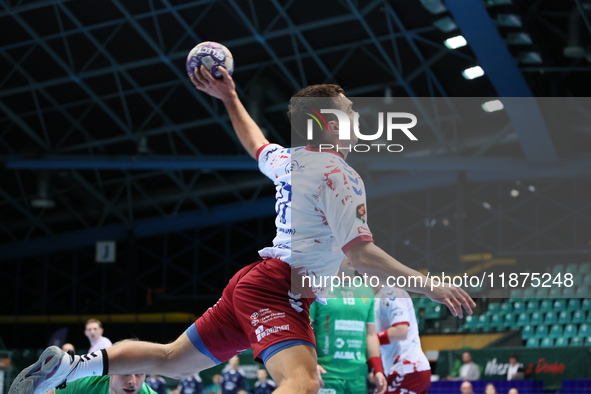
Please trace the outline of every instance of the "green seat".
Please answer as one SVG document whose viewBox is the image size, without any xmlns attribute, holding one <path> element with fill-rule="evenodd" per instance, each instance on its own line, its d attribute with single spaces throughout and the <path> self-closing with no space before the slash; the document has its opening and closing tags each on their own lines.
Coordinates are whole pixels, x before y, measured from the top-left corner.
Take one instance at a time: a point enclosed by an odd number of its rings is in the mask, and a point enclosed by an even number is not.
<svg viewBox="0 0 591 394">
<path fill-rule="evenodd" d="M 513 306 L 511 302 L 503 302 L 500 306 L 500 313 L 505 314 L 513 311 Z"/>
<path fill-rule="evenodd" d="M 575 311 L 573 314 L 571 321 L 571 322 L 576 324 L 580 324 L 585 322 L 585 312 L 581 311 Z"/>
<path fill-rule="evenodd" d="M 567 305 L 567 311 L 577 311 L 581 309 L 581 304 L 580 300 L 575 298 L 572 298 L 568 300 Z"/>
<path fill-rule="evenodd" d="M 591 299 L 587 298 L 586 298 L 581 301 L 581 310 L 583 311 L 587 311 L 591 310 Z"/>
<path fill-rule="evenodd" d="M 545 300 L 547 299 L 543 300 L 539 303 L 539 309 L 537 309 L 541 312 L 547 312 L 552 310 L 553 306 L 552 302 L 549 300 Z"/>
<path fill-rule="evenodd" d="M 519 299 L 523 297 L 523 290 L 521 289 L 511 289 L 510 294 L 510 299 Z"/>
<path fill-rule="evenodd" d="M 526 343 L 526 347 L 531 348 L 538 347 L 539 345 L 539 340 L 536 338 L 532 338 L 534 337 L 527 339 Z"/>
<path fill-rule="evenodd" d="M 549 289 L 546 288 L 547 293 L 547 297 L 555 299 L 556 298 L 560 298 L 562 294 L 562 289 L 559 287 L 552 287 Z"/>
<path fill-rule="evenodd" d="M 523 290 L 523 298 L 526 299 L 532 299 L 535 297 L 535 293 L 536 289 L 532 287 L 530 287 Z"/>
<path fill-rule="evenodd" d="M 548 336 L 548 326 L 544 325 L 539 325 L 535 328 L 535 332 L 534 337 L 540 339 L 544 338 Z"/>
<path fill-rule="evenodd" d="M 496 302 L 492 302 L 490 303 L 489 303 L 487 312 L 488 312 L 492 315 L 493 315 L 500 311 L 500 303 Z"/>
<path fill-rule="evenodd" d="M 589 262 L 584 262 L 579 265 L 579 274 L 585 274 L 591 272 L 591 263 Z"/>
<path fill-rule="evenodd" d="M 553 324 L 557 322 L 557 318 L 555 313 L 553 311 L 549 311 L 548 313 L 547 311 L 544 317 L 544 323 L 547 324 Z"/>
<path fill-rule="evenodd" d="M 539 307 L 539 302 L 536 300 L 531 300 L 527 302 L 526 311 L 526 312 L 531 313 L 538 311 Z"/>
<path fill-rule="evenodd" d="M 566 338 L 571 338 L 575 336 L 576 336 L 576 331 L 577 333 L 576 326 L 573 324 L 567 324 L 564 328 L 563 332 L 563 336 Z"/>
<path fill-rule="evenodd" d="M 544 298 L 549 298 L 549 292 L 548 288 L 542 287 L 540 287 L 535 290 L 535 298 L 539 299 Z"/>
<path fill-rule="evenodd" d="M 583 285 L 587 286 L 591 285 L 591 273 L 586 273 L 583 280 Z"/>
<path fill-rule="evenodd" d="M 556 338 L 555 342 L 555 346 L 558 346 L 563 347 L 568 346 L 568 339 L 563 337 L 558 337 L 560 338 Z"/>
<path fill-rule="evenodd" d="M 579 326 L 579 330 L 578 331 L 577 336 L 582 337 L 587 337 L 591 336 L 591 326 L 585 323 L 584 323 Z"/>
<path fill-rule="evenodd" d="M 472 315 L 469 315 L 464 318 L 465 322 L 463 328 L 465 330 L 469 331 L 473 331 L 477 329 L 477 317 Z"/>
<path fill-rule="evenodd" d="M 578 337 L 572 337 L 570 341 L 570 346 L 572 347 L 579 346 L 583 346 L 583 342 L 582 338 Z"/>
<path fill-rule="evenodd" d="M 495 314 L 491 316 L 490 324 L 491 328 L 492 328 L 498 331 L 502 331 L 505 328 L 502 315 L 498 314 Z"/>
<path fill-rule="evenodd" d="M 588 313 L 586 319 L 582 322 L 580 323 L 590 323 L 591 325 L 591 313 Z M 583 317 L 585 316 L 585 312 L 583 311 L 580 313 L 584 316 Z"/>
<path fill-rule="evenodd" d="M 558 299 L 554 301 L 552 305 L 553 309 L 554 310 L 558 312 L 565 309 L 565 301 L 561 299 Z"/>
<path fill-rule="evenodd" d="M 566 324 L 570 323 L 571 319 L 571 312 L 565 311 L 564 310 L 560 312 L 558 316 L 558 323 L 561 324 Z"/>
<path fill-rule="evenodd" d="M 565 298 L 574 298 L 576 295 L 575 291 L 575 287 L 564 287 L 563 291 L 562 292 L 562 296 Z"/>
<path fill-rule="evenodd" d="M 489 332 L 491 329 L 490 319 L 490 315 L 485 314 L 478 316 L 477 328 L 483 331 L 484 332 Z"/>
<path fill-rule="evenodd" d="M 513 304 L 513 311 L 516 313 L 521 313 L 526 311 L 526 302 L 522 301 L 515 301 Z M 590 310 L 591 308 L 591 302 L 590 304 Z"/>
<path fill-rule="evenodd" d="M 572 276 L 576 276 L 579 272 L 579 264 L 575 263 L 570 263 L 566 266 L 566 270 L 565 273 L 570 273 L 574 275 Z"/>
<path fill-rule="evenodd" d="M 575 296 L 577 298 L 585 298 L 589 297 L 589 288 L 586 286 L 581 286 L 576 289 Z"/>
<path fill-rule="evenodd" d="M 551 273 L 553 277 L 557 275 L 556 274 L 564 272 L 565 269 L 564 264 L 555 264 L 552 268 Z"/>
<path fill-rule="evenodd" d="M 531 314 L 531 318 L 530 320 L 531 324 L 537 325 L 543 323 L 543 315 L 539 312 L 535 312 Z"/>
<path fill-rule="evenodd" d="M 534 336 L 534 326 L 530 325 L 527 325 L 523 327 L 521 332 L 522 338 L 527 340 L 527 339 L 535 337 Z"/>
<path fill-rule="evenodd" d="M 444 307 L 443 309 L 441 305 L 435 304 L 428 307 L 427 306 L 426 313 L 426 319 L 438 319 L 444 316 L 444 311 L 445 313 Z"/>
<path fill-rule="evenodd" d="M 546 338 L 543 338 L 540 344 L 540 347 L 553 347 L 554 345 L 554 339 L 548 337 L 544 337 Z"/>
<path fill-rule="evenodd" d="M 520 313 L 518 316 L 517 321 L 516 323 L 517 327 L 522 327 L 528 324 L 530 324 L 530 321 L 529 314 L 525 313 Z"/>
<path fill-rule="evenodd" d="M 514 314 L 510 312 L 504 315 L 503 326 L 506 328 L 512 328 L 515 324 L 515 314 Z"/>
<path fill-rule="evenodd" d="M 554 339 L 559 338 L 563 336 L 563 329 L 562 325 L 559 324 L 555 324 L 551 326 L 549 334 L 549 338 L 553 338 Z"/>
</svg>

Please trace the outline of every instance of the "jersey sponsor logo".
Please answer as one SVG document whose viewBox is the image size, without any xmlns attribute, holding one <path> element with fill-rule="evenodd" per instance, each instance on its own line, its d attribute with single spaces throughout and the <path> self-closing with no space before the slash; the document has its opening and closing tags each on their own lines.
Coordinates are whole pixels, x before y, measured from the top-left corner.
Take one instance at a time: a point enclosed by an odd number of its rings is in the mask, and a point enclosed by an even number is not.
<svg viewBox="0 0 591 394">
<path fill-rule="evenodd" d="M 335 341 L 335 347 L 339 349 L 343 347 L 345 345 L 345 341 L 341 338 L 337 338 Z"/>
<path fill-rule="evenodd" d="M 262 160 L 263 163 L 267 161 L 272 153 L 276 152 L 279 149 L 277 148 L 273 148 L 266 152 Z"/>
<path fill-rule="evenodd" d="M 347 339 L 347 346 L 350 348 L 355 348 L 359 349 L 362 348 L 364 342 L 362 340 L 352 339 Z"/>
<path fill-rule="evenodd" d="M 339 331 L 354 331 L 363 332 L 365 328 L 365 323 L 361 321 L 345 320 L 336 320 L 335 323 L 335 330 Z"/>
<path fill-rule="evenodd" d="M 318 392 L 318 394 L 337 394 L 336 390 L 334 389 L 328 388 L 321 388 Z"/>
<path fill-rule="evenodd" d="M 277 231 L 285 234 L 292 235 L 296 233 L 296 229 L 292 228 L 287 228 L 277 227 Z"/>
<path fill-rule="evenodd" d="M 358 204 L 356 208 L 356 218 L 365 224 L 366 222 L 366 211 L 365 204 Z"/>
<path fill-rule="evenodd" d="M 255 330 L 256 338 L 257 336 L 257 341 L 260 341 L 267 336 L 277 332 L 289 330 L 289 324 L 285 324 L 287 325 L 277 326 L 271 327 L 267 329 L 265 329 L 263 325 L 261 325 Z"/>
<path fill-rule="evenodd" d="M 359 234 L 367 234 L 371 235 L 372 234 L 370 230 L 364 227 L 358 227 L 357 229 Z"/>
<path fill-rule="evenodd" d="M 355 357 L 355 353 L 351 351 L 336 351 L 333 358 L 336 359 L 348 359 L 353 360 L 357 357 Z"/>
</svg>

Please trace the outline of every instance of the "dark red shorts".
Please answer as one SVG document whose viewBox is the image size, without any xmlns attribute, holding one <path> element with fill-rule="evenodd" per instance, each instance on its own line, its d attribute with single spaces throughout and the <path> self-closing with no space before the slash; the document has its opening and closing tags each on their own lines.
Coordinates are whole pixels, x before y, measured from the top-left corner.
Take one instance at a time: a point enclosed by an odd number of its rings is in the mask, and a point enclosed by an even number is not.
<svg viewBox="0 0 591 394">
<path fill-rule="evenodd" d="M 249 348 L 253 349 L 255 360 L 261 362 L 259 356 L 262 351 L 280 342 L 291 340 L 301 340 L 315 345 L 315 339 L 309 317 L 309 307 L 313 299 L 304 297 L 299 291 L 297 295 L 292 293 L 292 269 L 286 262 L 274 259 L 267 259 L 248 265 L 235 274 L 226 287 L 217 303 L 200 317 L 187 331 L 191 340 L 200 351 L 218 362 L 223 362 Z M 194 327 L 197 331 L 197 339 L 195 336 Z"/>
<path fill-rule="evenodd" d="M 431 370 L 426 371 L 414 372 L 401 376 L 395 373 L 387 377 L 387 393 L 408 394 L 426 394 L 431 385 Z"/>
</svg>

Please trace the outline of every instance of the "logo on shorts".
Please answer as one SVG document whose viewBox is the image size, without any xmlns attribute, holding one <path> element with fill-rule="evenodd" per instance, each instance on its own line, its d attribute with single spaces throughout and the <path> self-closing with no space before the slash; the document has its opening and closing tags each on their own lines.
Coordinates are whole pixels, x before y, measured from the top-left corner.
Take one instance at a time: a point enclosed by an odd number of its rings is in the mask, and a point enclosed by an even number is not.
<svg viewBox="0 0 591 394">
<path fill-rule="evenodd" d="M 259 315 L 258 312 L 254 312 L 250 317 L 252 319 L 256 319 L 258 316 Z"/>
<path fill-rule="evenodd" d="M 289 324 L 284 325 L 272 327 L 267 329 L 265 329 L 263 325 L 260 326 L 256 328 L 255 332 L 257 339 L 257 341 L 260 341 L 267 336 L 277 332 L 289 330 Z"/>
</svg>

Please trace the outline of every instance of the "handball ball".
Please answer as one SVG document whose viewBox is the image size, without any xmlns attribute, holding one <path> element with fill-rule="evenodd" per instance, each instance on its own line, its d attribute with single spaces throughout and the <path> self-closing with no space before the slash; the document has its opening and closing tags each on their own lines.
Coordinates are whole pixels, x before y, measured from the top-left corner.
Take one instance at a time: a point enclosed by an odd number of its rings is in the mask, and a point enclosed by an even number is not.
<svg viewBox="0 0 591 394">
<path fill-rule="evenodd" d="M 186 70 L 189 75 L 193 75 L 195 67 L 199 67 L 203 65 L 209 70 L 213 77 L 218 79 L 222 78 L 222 74 L 218 70 L 219 67 L 224 67 L 231 76 L 235 68 L 232 54 L 225 46 L 216 42 L 207 41 L 196 45 L 189 53 L 186 62 Z"/>
</svg>

